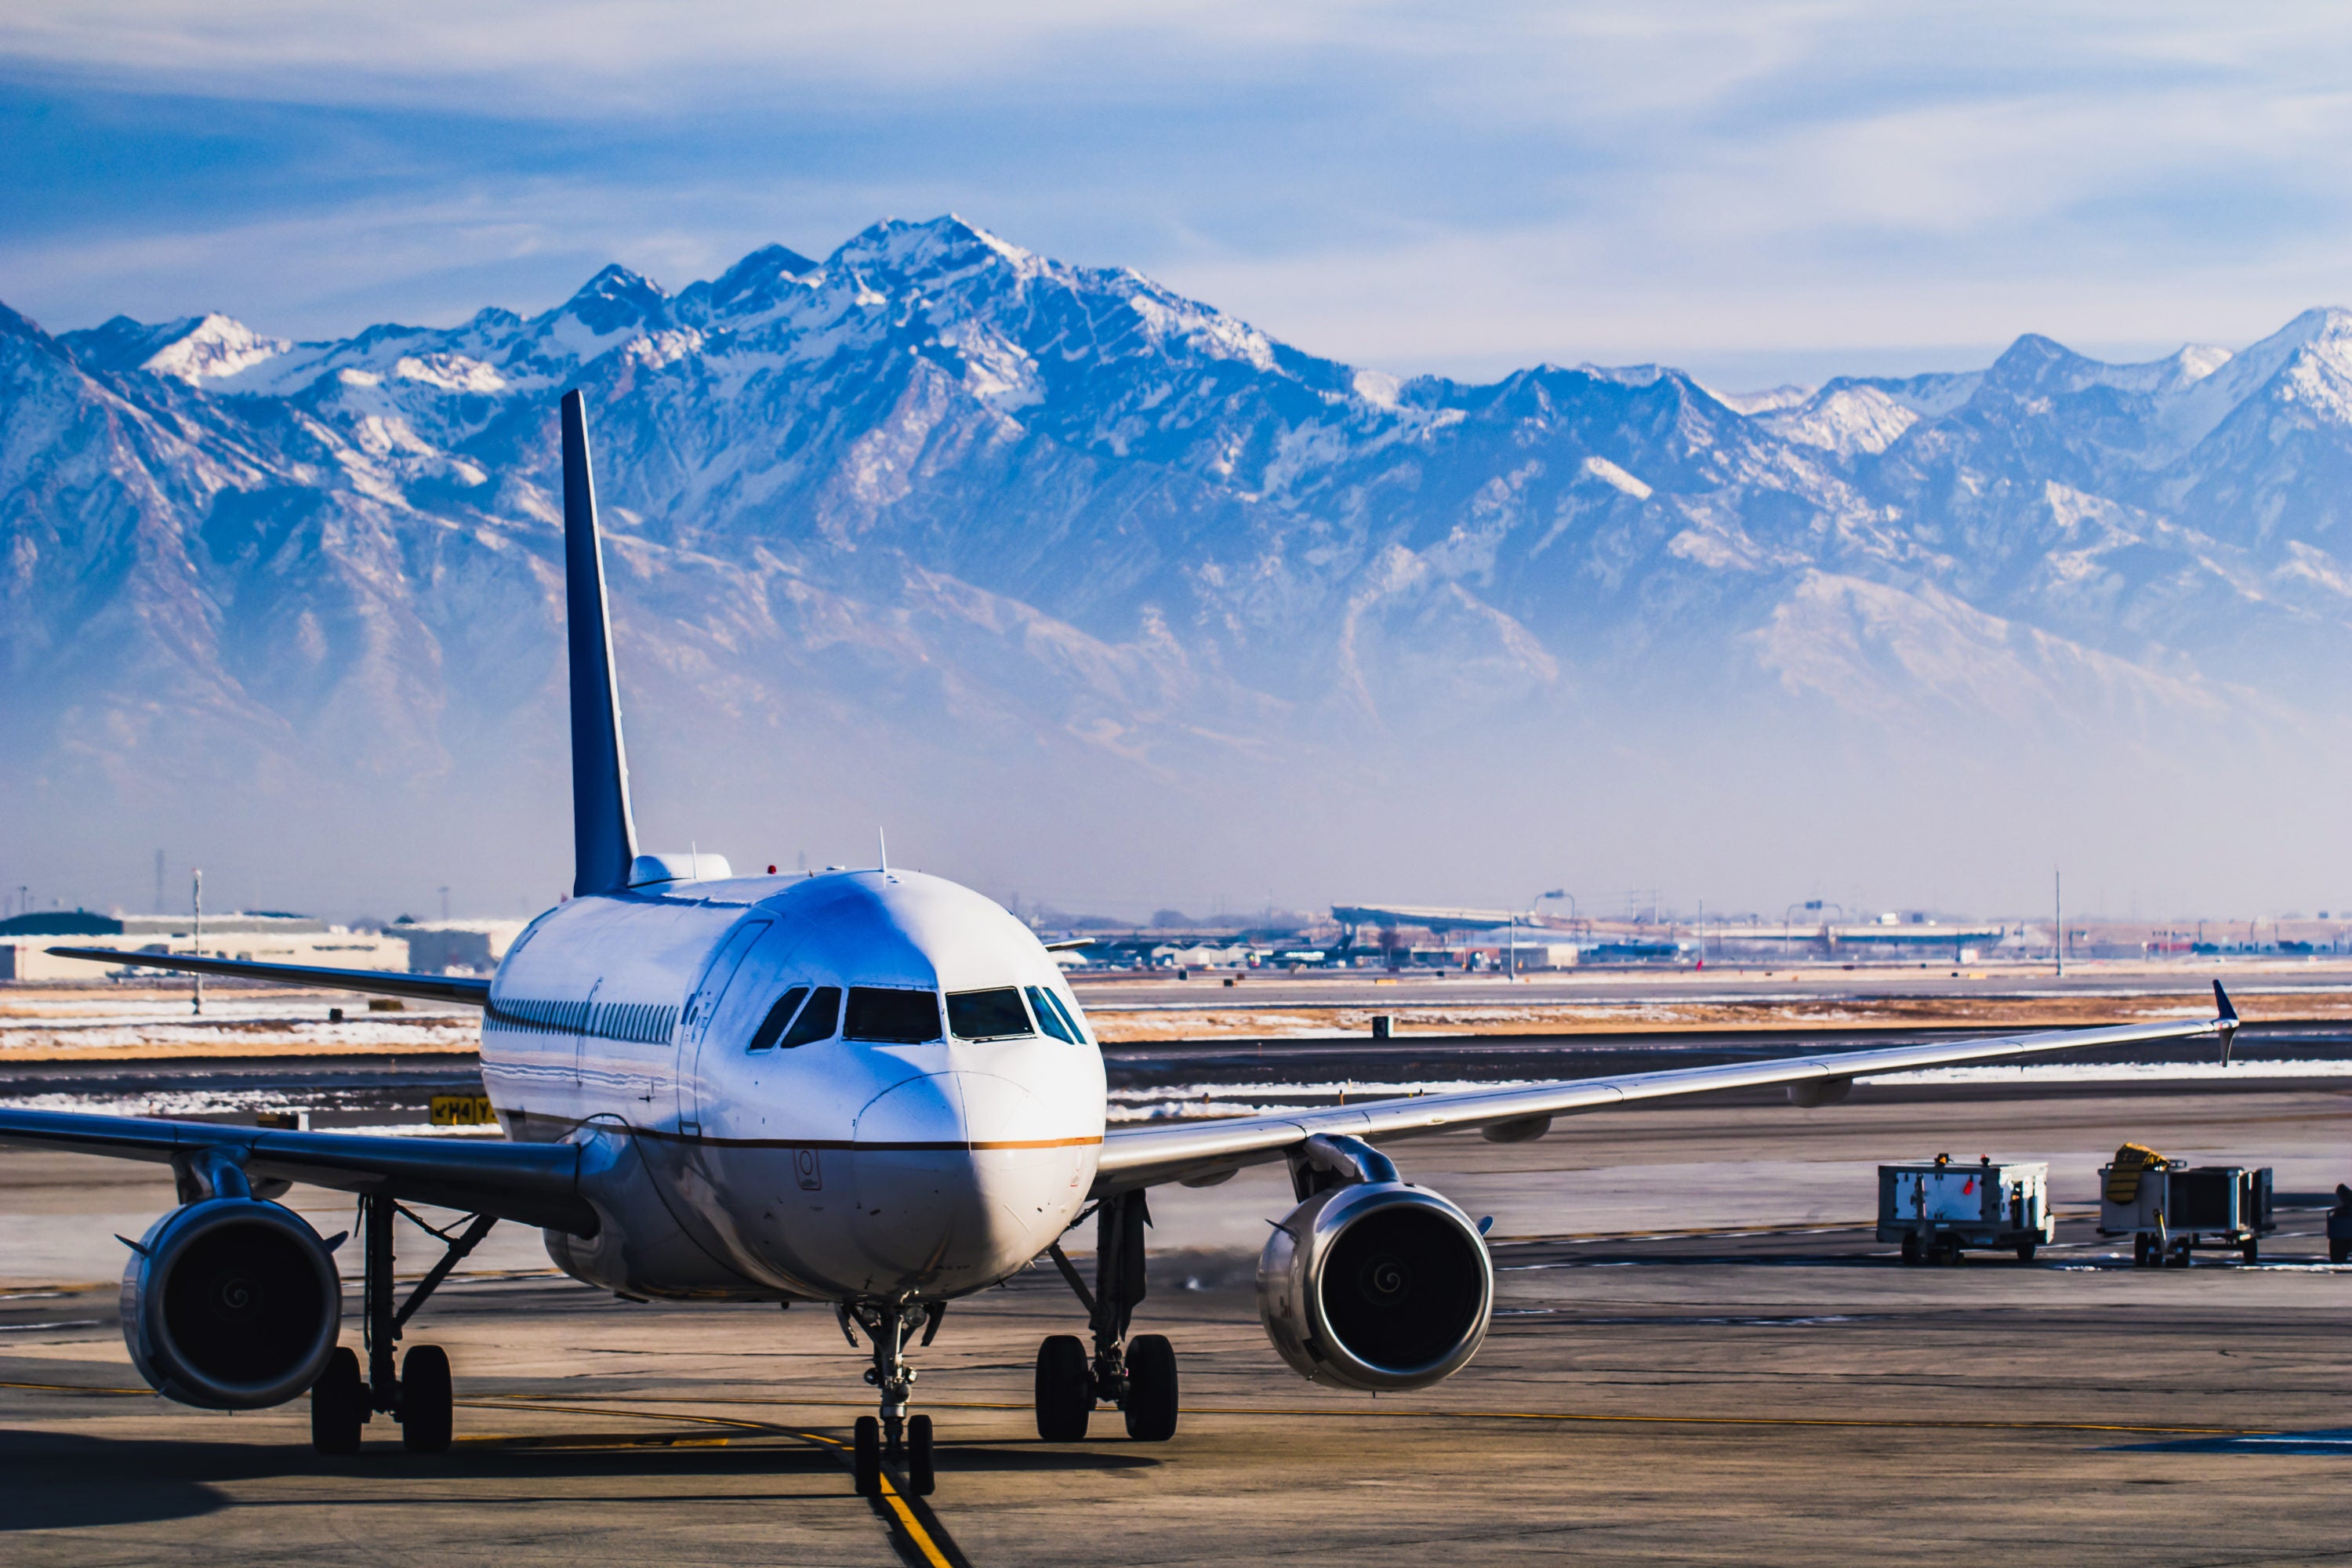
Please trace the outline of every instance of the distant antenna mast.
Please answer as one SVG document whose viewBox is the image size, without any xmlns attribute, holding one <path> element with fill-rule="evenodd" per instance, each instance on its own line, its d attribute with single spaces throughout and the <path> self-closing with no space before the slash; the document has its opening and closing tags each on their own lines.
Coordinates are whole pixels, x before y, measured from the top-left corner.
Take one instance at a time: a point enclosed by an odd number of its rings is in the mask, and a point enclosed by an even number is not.
<svg viewBox="0 0 2352 1568">
<path fill-rule="evenodd" d="M 2057 976 L 2063 978 L 2064 973 L 2065 935 L 2063 912 L 2063 876 L 2057 869 L 2053 868 L 2053 913 L 2055 918 L 2056 934 L 2055 958 Z"/>
<path fill-rule="evenodd" d="M 194 948 L 197 956 L 202 957 L 202 870 L 198 868 L 193 871 L 192 902 L 194 916 Z M 202 1012 L 203 995 L 203 976 L 200 971 L 194 975 L 193 1013 L 199 1016 Z"/>
</svg>

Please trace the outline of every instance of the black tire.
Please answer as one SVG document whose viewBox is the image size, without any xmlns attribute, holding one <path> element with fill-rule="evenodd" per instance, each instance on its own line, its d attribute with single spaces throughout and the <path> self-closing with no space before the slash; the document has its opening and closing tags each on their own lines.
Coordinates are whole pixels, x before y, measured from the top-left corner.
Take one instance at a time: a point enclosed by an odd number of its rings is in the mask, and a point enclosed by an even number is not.
<svg viewBox="0 0 2352 1568">
<path fill-rule="evenodd" d="M 856 1489 L 858 1495 L 870 1498 L 881 1496 L 881 1436 L 879 1421 L 875 1415 L 858 1416 L 854 1427 L 853 1465 Z"/>
<path fill-rule="evenodd" d="M 2329 1256 L 2331 1262 L 2340 1264 L 2352 1258 L 2352 1239 L 2333 1239 L 2329 1240 Z"/>
<path fill-rule="evenodd" d="M 1964 1253 L 1958 1240 L 1947 1240 L 1939 1245 L 1937 1262 L 1946 1267 L 1960 1267 L 1964 1261 Z"/>
<path fill-rule="evenodd" d="M 2147 1268 L 2155 1266 L 2157 1258 L 2153 1238 L 2143 1233 L 2135 1235 L 2133 1258 L 2135 1268 Z"/>
<path fill-rule="evenodd" d="M 2018 1243 L 2015 1250 L 2015 1254 L 2020 1263 L 2030 1264 L 2034 1260 L 2037 1251 L 2037 1242 L 2031 1240 Z"/>
<path fill-rule="evenodd" d="M 918 1414 L 909 1418 L 906 1431 L 906 1468 L 908 1492 L 916 1496 L 930 1496 L 935 1490 L 933 1422 L 929 1415 Z"/>
<path fill-rule="evenodd" d="M 361 1377 L 356 1354 L 352 1349 L 340 1347 L 332 1352 L 324 1371 L 310 1391 L 310 1422 L 313 1450 L 320 1455 L 349 1455 L 358 1450 L 368 1413 L 366 1389 Z"/>
<path fill-rule="evenodd" d="M 1035 1373 L 1035 1417 L 1039 1438 L 1050 1442 L 1076 1442 L 1085 1439 L 1094 1402 L 1091 1370 L 1083 1342 L 1074 1335 L 1055 1335 L 1044 1340 L 1038 1353 Z"/>
<path fill-rule="evenodd" d="M 1916 1234 L 1904 1237 L 1901 1246 L 1901 1262 L 1906 1266 L 1916 1266 L 1921 1262 L 1921 1250 Z"/>
<path fill-rule="evenodd" d="M 399 1415 L 404 1445 L 410 1452 L 432 1454 L 445 1453 L 450 1446 L 453 1430 L 453 1385 L 448 1359 L 440 1346 L 418 1345 L 408 1351 L 402 1362 Z"/>
<path fill-rule="evenodd" d="M 1175 1435 L 1179 1414 L 1179 1374 L 1173 1350 L 1164 1335 L 1138 1335 L 1127 1348 L 1128 1393 L 1122 1407 L 1128 1436 L 1139 1442 L 1164 1442 Z"/>
<path fill-rule="evenodd" d="M 2258 1264 L 2260 1253 L 2258 1237 L 2250 1237 L 2242 1244 L 2240 1250 L 2241 1258 L 2245 1264 Z"/>
</svg>

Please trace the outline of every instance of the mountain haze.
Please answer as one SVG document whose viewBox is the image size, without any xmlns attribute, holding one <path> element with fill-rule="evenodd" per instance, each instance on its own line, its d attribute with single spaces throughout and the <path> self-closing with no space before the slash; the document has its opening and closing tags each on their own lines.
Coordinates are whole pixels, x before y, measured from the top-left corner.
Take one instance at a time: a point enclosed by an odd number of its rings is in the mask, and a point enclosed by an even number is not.
<svg viewBox="0 0 2352 1568">
<path fill-rule="evenodd" d="M 143 905 L 154 847 L 207 862 L 236 900 L 351 909 L 450 884 L 468 908 L 543 902 L 566 879 L 556 395 L 578 384 L 589 405 L 641 828 L 649 846 L 718 848 L 743 865 L 862 860 L 879 821 L 903 858 L 1009 894 L 1108 905 L 1394 896 L 1513 899 L 1566 882 L 1599 910 L 1635 885 L 1776 910 L 1790 897 L 2037 908 L 2053 860 L 2147 903 L 2352 902 L 2331 811 L 2352 643 L 2352 313 L 2313 310 L 2252 347 L 2107 365 L 2030 334 L 1982 370 L 1727 395 L 1666 367 L 1533 367 L 1486 385 L 1390 376 L 1315 357 L 1129 271 L 1055 263 L 953 218 L 870 227 L 820 261 L 774 246 L 676 294 L 614 266 L 552 310 L 295 344 L 217 315 L 52 334 L 0 307 L 0 635 L 12 686 L 0 725 L 11 881 Z"/>
</svg>

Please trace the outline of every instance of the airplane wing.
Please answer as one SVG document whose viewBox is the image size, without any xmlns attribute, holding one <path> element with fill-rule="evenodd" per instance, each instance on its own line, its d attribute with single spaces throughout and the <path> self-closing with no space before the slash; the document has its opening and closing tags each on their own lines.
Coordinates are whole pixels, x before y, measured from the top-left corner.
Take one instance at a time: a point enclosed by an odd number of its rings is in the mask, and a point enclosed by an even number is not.
<svg viewBox="0 0 2352 1568">
<path fill-rule="evenodd" d="M 45 950 L 52 955 L 120 965 L 134 965 L 197 973 L 482 1006 L 488 1005 L 491 981 L 480 978 L 281 964 L 180 954 L 121 952 L 103 948 L 52 947 Z"/>
<path fill-rule="evenodd" d="M 249 1179 L 298 1181 L 343 1191 L 378 1193 L 398 1199 L 488 1214 L 520 1223 L 590 1236 L 598 1229 L 594 1212 L 579 1193 L 581 1147 L 568 1143 L 514 1143 L 482 1140 L 305 1132 L 167 1120 L 0 1109 L 0 1142 L 167 1163 L 184 1173 L 196 1157 L 211 1148 L 236 1152 Z"/>
<path fill-rule="evenodd" d="M 1274 1162 L 1315 1135 L 1348 1134 L 1374 1143 L 1456 1130 L 1517 1126 L 1519 1136 L 1538 1136 L 1550 1117 L 1716 1090 L 1787 1085 L 1796 1100 L 1811 1086 L 1821 1094 L 1815 1104 L 1839 1098 L 1854 1079 L 1936 1067 L 1987 1062 L 2084 1047 L 2219 1036 L 2226 1054 L 2240 1020 L 2218 982 L 2215 988 L 2217 1016 L 2208 1018 L 1893 1047 L 1874 1049 L 1371 1101 L 1283 1115 L 1115 1128 L 1106 1135 L 1093 1192 L 1098 1196 L 1175 1181 L 1205 1185 L 1245 1166 Z"/>
</svg>

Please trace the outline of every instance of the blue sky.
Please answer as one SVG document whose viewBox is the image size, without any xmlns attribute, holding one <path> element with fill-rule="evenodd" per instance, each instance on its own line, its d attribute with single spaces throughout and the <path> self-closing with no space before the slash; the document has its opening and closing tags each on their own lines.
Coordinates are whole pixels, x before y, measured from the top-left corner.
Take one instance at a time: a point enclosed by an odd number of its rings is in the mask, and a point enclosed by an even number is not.
<svg viewBox="0 0 2352 1568">
<path fill-rule="evenodd" d="M 1131 266 L 1318 353 L 1377 368 L 1485 377 L 1532 361 L 1670 362 L 1728 386 L 1979 363 L 2025 330 L 2118 358 L 2263 336 L 2305 305 L 2352 301 L 2352 23 L 2320 5 L 1740 4 L 1144 3 L 467 5 L 438 0 L 363 9 L 284 0 L 16 0 L 0 25 L 0 299 L 56 329 L 221 309 L 278 333 L 339 336 L 382 319 L 446 323 L 487 304 L 541 309 L 615 258 L 677 288 L 771 240 L 819 255 L 872 220 L 956 211 L 1020 244 L 1074 261 Z"/>
</svg>

